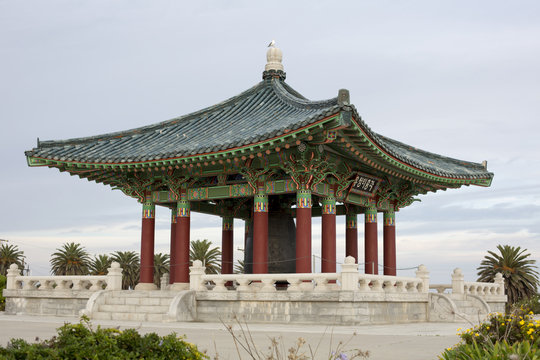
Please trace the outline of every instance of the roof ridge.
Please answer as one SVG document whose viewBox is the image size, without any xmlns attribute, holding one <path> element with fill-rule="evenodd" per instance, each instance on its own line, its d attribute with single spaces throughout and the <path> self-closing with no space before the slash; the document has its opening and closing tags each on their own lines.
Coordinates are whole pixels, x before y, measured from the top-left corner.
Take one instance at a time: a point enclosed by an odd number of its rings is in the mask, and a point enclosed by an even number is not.
<svg viewBox="0 0 540 360">
<path fill-rule="evenodd" d="M 282 100 L 290 105 L 299 106 L 304 108 L 308 108 L 312 109 L 317 108 L 323 108 L 338 105 L 338 101 L 337 97 L 329 99 L 317 101 L 313 101 L 303 97 L 300 93 L 293 89 L 290 85 L 286 84 L 279 80 L 275 78 L 271 79 L 271 84 L 276 94 Z M 298 97 L 299 94 L 302 97 Z"/>
</svg>

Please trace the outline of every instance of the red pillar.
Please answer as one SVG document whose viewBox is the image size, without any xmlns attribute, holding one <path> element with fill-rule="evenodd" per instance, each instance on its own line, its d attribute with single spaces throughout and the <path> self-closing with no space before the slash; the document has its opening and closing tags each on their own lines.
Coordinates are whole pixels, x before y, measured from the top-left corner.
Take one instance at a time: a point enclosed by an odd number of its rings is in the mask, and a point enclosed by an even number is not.
<svg viewBox="0 0 540 360">
<path fill-rule="evenodd" d="M 180 284 L 175 287 L 181 289 L 189 287 L 189 270 L 190 230 L 190 204 L 185 193 L 181 193 L 181 199 L 177 203 L 177 212 L 175 238 L 176 245 L 175 246 L 175 254 L 176 263 L 173 264 L 174 270 L 174 284 Z"/>
<path fill-rule="evenodd" d="M 396 242 L 395 219 L 395 214 L 393 210 L 390 210 L 384 213 L 383 241 L 384 253 L 383 257 L 384 269 L 384 275 L 389 275 L 396 276 Z"/>
<path fill-rule="evenodd" d="M 234 248 L 233 235 L 234 217 L 224 216 L 222 222 L 222 257 L 221 274 L 233 274 L 233 252 Z"/>
<path fill-rule="evenodd" d="M 176 239 L 175 232 L 176 234 L 176 216 L 177 210 L 176 206 L 171 209 L 171 226 L 170 249 L 170 257 L 169 261 L 170 265 L 169 274 L 170 280 L 169 278 L 169 283 L 172 284 L 174 283 L 174 272 L 173 270 L 175 265 L 177 264 Z"/>
<path fill-rule="evenodd" d="M 311 258 L 312 254 L 311 243 L 311 227 L 312 207 L 311 190 L 297 190 L 297 197 L 296 220 L 296 273 L 311 273 Z"/>
<path fill-rule="evenodd" d="M 135 289 L 148 290 L 158 288 L 153 284 L 154 266 L 154 251 L 155 229 L 155 204 L 150 202 L 145 202 L 143 206 L 141 240 L 140 267 L 140 280 Z"/>
<path fill-rule="evenodd" d="M 332 273 L 336 272 L 336 199 L 333 197 L 327 197 L 322 199 L 322 233 L 321 256 L 321 268 L 323 273 Z"/>
<path fill-rule="evenodd" d="M 377 209 L 369 207 L 365 211 L 365 274 L 378 274 L 378 261 L 377 238 Z"/>
<path fill-rule="evenodd" d="M 265 194 L 256 194 L 254 198 L 253 232 L 253 274 L 264 274 L 268 273 L 268 196 Z"/>
<path fill-rule="evenodd" d="M 346 216 L 346 246 L 345 257 L 350 256 L 354 257 L 356 265 L 358 263 L 358 241 L 357 218 L 357 214 L 353 213 L 347 213 Z"/>
</svg>

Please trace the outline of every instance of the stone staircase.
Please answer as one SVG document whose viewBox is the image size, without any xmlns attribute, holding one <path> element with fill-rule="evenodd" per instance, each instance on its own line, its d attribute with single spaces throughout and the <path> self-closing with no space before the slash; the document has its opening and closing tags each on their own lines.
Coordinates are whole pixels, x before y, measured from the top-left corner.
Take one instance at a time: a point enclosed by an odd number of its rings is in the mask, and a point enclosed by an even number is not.
<svg viewBox="0 0 540 360">
<path fill-rule="evenodd" d="M 178 294 L 178 292 L 168 291 L 145 291 L 136 290 L 132 291 L 106 291 L 97 296 L 94 302 L 94 306 L 90 315 L 91 319 L 104 320 L 135 321 L 142 321 L 157 322 L 170 321 L 169 310 L 172 302 Z"/>
</svg>

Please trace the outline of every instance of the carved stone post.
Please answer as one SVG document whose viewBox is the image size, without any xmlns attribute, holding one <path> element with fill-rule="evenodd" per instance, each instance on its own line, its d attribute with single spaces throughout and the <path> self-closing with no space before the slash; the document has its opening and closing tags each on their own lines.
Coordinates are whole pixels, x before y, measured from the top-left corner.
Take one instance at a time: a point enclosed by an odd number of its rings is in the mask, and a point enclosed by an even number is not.
<svg viewBox="0 0 540 360">
<path fill-rule="evenodd" d="M 204 286 L 202 283 L 202 276 L 205 275 L 205 267 L 203 267 L 202 263 L 200 260 L 196 260 L 194 261 L 193 262 L 193 266 L 189 267 L 190 272 L 189 275 L 190 275 L 189 288 L 191 290 L 199 291 L 204 290 Z"/>
<path fill-rule="evenodd" d="M 464 294 L 464 276 L 461 269 L 459 268 L 455 268 L 452 274 L 452 294 Z"/>
<path fill-rule="evenodd" d="M 17 285 L 16 278 L 21 275 L 21 273 L 17 265 L 18 264 L 11 264 L 7 272 L 7 276 L 6 289 L 17 289 Z"/>
<path fill-rule="evenodd" d="M 358 266 L 355 261 L 354 257 L 350 256 L 347 256 L 342 266 L 341 275 L 341 290 L 348 291 L 354 291 L 358 289 L 358 276 L 359 278 L 358 270 Z"/>
<path fill-rule="evenodd" d="M 430 277 L 429 276 L 429 272 L 426 266 L 422 264 L 421 264 L 416 272 L 416 277 L 421 279 L 422 281 L 422 293 L 428 293 L 429 291 L 429 281 Z"/>
<path fill-rule="evenodd" d="M 107 290 L 122 290 L 122 268 L 121 268 L 119 263 L 117 262 L 112 262 L 110 268 L 108 268 L 107 279 Z"/>
</svg>

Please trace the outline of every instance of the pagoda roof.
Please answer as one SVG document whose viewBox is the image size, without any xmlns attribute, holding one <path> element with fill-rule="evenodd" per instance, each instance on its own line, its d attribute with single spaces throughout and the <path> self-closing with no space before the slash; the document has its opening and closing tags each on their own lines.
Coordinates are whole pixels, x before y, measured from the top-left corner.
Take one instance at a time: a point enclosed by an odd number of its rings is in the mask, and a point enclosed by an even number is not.
<svg viewBox="0 0 540 360">
<path fill-rule="evenodd" d="M 348 100 L 348 91 L 345 99 L 338 97 L 321 101 L 312 101 L 305 98 L 286 83 L 282 72 L 268 74 L 266 71 L 262 82 L 234 97 L 196 112 L 144 127 L 96 136 L 56 141 L 38 141 L 37 147 L 25 153 L 30 166 L 59 166 L 67 164 L 79 167 L 142 166 L 163 165 L 186 159 L 201 158 L 240 151 L 251 153 L 262 150 L 264 144 L 306 133 L 340 129 L 340 134 L 357 147 L 355 154 L 361 158 L 362 151 L 370 152 L 374 164 L 386 166 L 438 181 L 448 181 L 489 186 L 493 177 L 483 164 L 455 159 L 428 152 L 375 133 L 361 118 L 356 109 Z M 327 121 L 339 118 L 338 124 Z"/>
<path fill-rule="evenodd" d="M 250 145 L 285 134 L 339 112 L 343 106 L 338 105 L 337 98 L 323 101 L 311 101 L 306 99 L 281 80 L 274 78 L 264 81 L 236 96 L 217 104 L 193 113 L 155 124 L 130 130 L 88 137 L 56 141 L 40 141 L 37 147 L 24 153 L 30 157 L 71 162 L 92 163 L 135 163 L 212 153 Z"/>
</svg>

